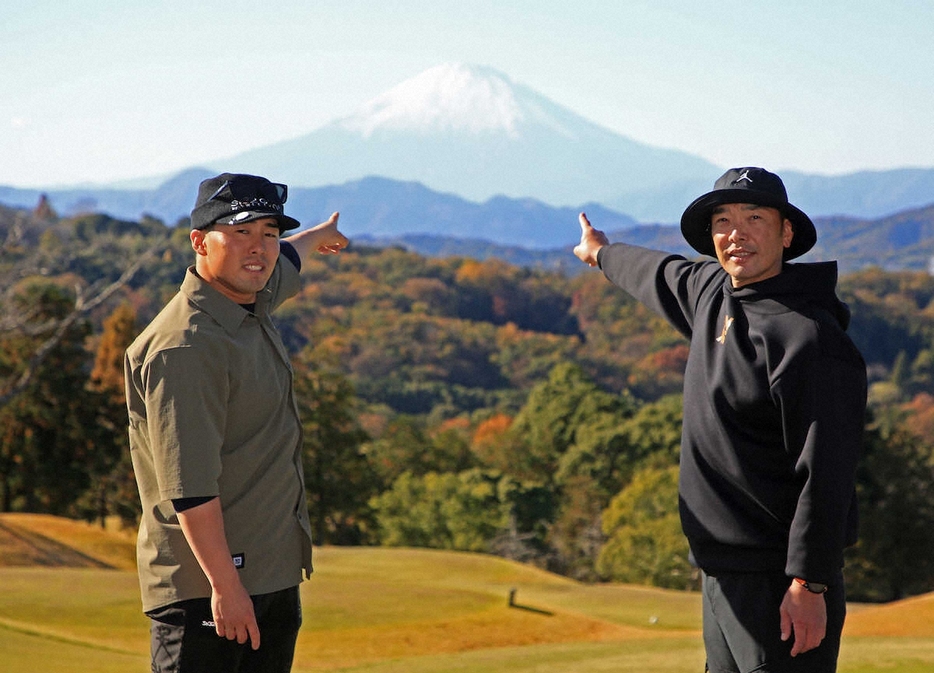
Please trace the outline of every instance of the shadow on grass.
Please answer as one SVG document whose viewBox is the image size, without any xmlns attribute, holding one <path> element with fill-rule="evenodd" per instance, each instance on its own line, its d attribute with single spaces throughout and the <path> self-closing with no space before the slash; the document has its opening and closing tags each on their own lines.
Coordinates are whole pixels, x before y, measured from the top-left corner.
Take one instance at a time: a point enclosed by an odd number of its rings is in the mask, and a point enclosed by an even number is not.
<svg viewBox="0 0 934 673">
<path fill-rule="evenodd" d="M 508 606 L 509 607 L 547 616 L 553 616 L 553 612 L 529 606 L 518 604 L 515 599 L 518 590 L 514 588 L 509 591 Z"/>
</svg>

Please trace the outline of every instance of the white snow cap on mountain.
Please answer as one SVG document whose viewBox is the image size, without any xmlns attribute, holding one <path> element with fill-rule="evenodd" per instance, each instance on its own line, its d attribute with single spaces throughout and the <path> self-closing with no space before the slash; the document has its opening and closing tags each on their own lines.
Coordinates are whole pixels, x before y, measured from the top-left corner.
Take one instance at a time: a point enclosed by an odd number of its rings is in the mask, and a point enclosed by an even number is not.
<svg viewBox="0 0 934 673">
<path fill-rule="evenodd" d="M 502 132 L 513 138 L 518 138 L 522 124 L 531 122 L 551 127 L 565 135 L 570 134 L 547 109 L 550 105 L 547 100 L 515 84 L 505 75 L 491 68 L 456 63 L 439 65 L 405 81 L 363 105 L 357 113 L 340 121 L 341 127 L 367 138 L 379 130 L 430 132 L 451 131 L 472 133 Z"/>
</svg>

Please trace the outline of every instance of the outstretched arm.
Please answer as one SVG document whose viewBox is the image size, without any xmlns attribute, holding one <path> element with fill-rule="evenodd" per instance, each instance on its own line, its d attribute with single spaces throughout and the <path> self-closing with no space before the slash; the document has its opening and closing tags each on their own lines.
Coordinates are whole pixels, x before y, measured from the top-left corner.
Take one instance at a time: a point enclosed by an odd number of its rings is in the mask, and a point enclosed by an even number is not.
<svg viewBox="0 0 934 673">
<path fill-rule="evenodd" d="M 336 254 L 348 245 L 349 241 L 337 228 L 339 213 L 335 211 L 327 221 L 282 239 L 282 240 L 291 244 L 299 255 L 301 259 L 305 259 L 315 250 L 323 254 Z"/>
<path fill-rule="evenodd" d="M 604 232 L 594 229 L 584 213 L 579 214 L 579 220 L 581 227 L 581 238 L 580 242 L 573 250 L 574 254 L 585 263 L 592 267 L 597 266 L 597 254 L 602 247 L 610 243 Z"/>
</svg>

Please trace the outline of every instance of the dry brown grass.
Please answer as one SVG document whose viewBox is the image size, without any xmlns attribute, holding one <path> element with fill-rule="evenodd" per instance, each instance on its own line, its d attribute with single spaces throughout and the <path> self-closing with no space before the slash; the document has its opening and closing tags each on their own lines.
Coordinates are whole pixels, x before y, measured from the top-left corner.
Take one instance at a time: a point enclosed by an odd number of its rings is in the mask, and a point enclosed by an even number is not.
<svg viewBox="0 0 934 673">
<path fill-rule="evenodd" d="M 883 605 L 867 607 L 848 616 L 843 637 L 852 636 L 870 636 L 934 638 L 934 593 L 927 594 Z"/>
<path fill-rule="evenodd" d="M 664 652 L 668 642 L 674 670 L 699 657 L 699 597 L 695 594 L 621 585 L 584 585 L 540 570 L 485 555 L 426 550 L 346 547 L 316 549 L 316 577 L 302 586 L 305 620 L 296 651 L 296 670 L 322 671 L 354 667 L 386 666 L 388 662 L 436 661 L 431 657 L 451 657 L 486 651 L 558 652 L 551 648 L 610 648 L 615 653 Z M 10 601 L 8 620 L 16 616 L 24 633 L 54 628 L 81 642 L 104 644 L 134 656 L 145 652 L 145 623 L 138 611 L 135 577 L 124 572 L 99 574 L 99 569 L 135 570 L 135 534 L 104 529 L 84 523 L 45 515 L 5 514 L 0 515 L 0 566 L 65 567 L 75 570 L 33 578 L 32 574 L 50 571 L 22 569 L 5 578 Z M 860 647 L 876 651 L 891 638 L 901 642 L 930 643 L 934 636 L 934 593 L 885 605 L 853 605 L 843 638 L 853 653 Z M 94 621 L 107 625 L 108 641 L 81 621 L 103 586 L 109 604 Z M 518 587 L 518 607 L 507 607 L 508 592 Z M 67 583 L 68 591 L 54 584 L 56 580 Z M 113 638 L 124 627 L 123 641 Z"/>
<path fill-rule="evenodd" d="M 492 648 L 525 646 L 556 643 L 618 641 L 636 638 L 654 639 L 659 637 L 659 633 L 609 623 L 579 615 L 568 614 L 538 615 L 501 607 L 478 613 L 440 621 L 331 631 L 302 631 L 295 659 L 313 669 L 330 670 L 391 659 L 462 652 Z"/>
<path fill-rule="evenodd" d="M 481 650 L 563 644 L 631 643 L 696 637 L 699 624 L 692 595 L 633 587 L 611 610 L 602 602 L 600 588 L 587 586 L 541 570 L 486 555 L 418 549 L 332 548 L 316 549 L 316 576 L 303 586 L 305 625 L 299 637 L 296 660 L 303 670 L 331 670 L 423 656 L 442 656 Z M 511 589 L 518 589 L 516 605 L 510 608 L 506 599 Z M 649 616 L 659 614 L 668 628 L 650 624 Z M 690 611 L 692 618 L 683 622 L 676 616 Z"/>
<path fill-rule="evenodd" d="M 0 566 L 27 566 L 109 568 L 123 570 L 135 570 L 135 533 L 120 533 L 83 522 L 49 515 L 37 514 L 7 513 L 0 515 Z"/>
</svg>

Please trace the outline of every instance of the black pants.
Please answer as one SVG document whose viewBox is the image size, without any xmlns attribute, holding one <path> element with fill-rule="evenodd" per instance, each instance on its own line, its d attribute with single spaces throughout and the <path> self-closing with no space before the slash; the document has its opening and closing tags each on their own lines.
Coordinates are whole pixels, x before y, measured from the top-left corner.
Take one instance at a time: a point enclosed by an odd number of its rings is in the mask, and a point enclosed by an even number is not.
<svg viewBox="0 0 934 673">
<path fill-rule="evenodd" d="M 218 636 L 214 627 L 210 598 L 204 598 L 182 601 L 147 613 L 151 620 L 151 639 L 152 673 L 288 673 L 291 669 L 297 635 L 302 622 L 299 589 L 297 586 L 274 593 L 252 596 L 255 614 L 260 632 L 261 647 L 254 652 L 249 641 L 243 644 Z"/>
<path fill-rule="evenodd" d="M 828 592 L 824 595 L 827 611 L 826 637 L 817 648 L 793 657 L 790 653 L 794 637 L 783 643 L 780 637 L 780 606 L 791 580 L 782 573 L 726 573 L 715 576 L 703 575 L 703 631 L 708 670 L 712 673 L 835 673 L 846 609 L 844 584 L 841 573 L 829 586 Z"/>
</svg>

